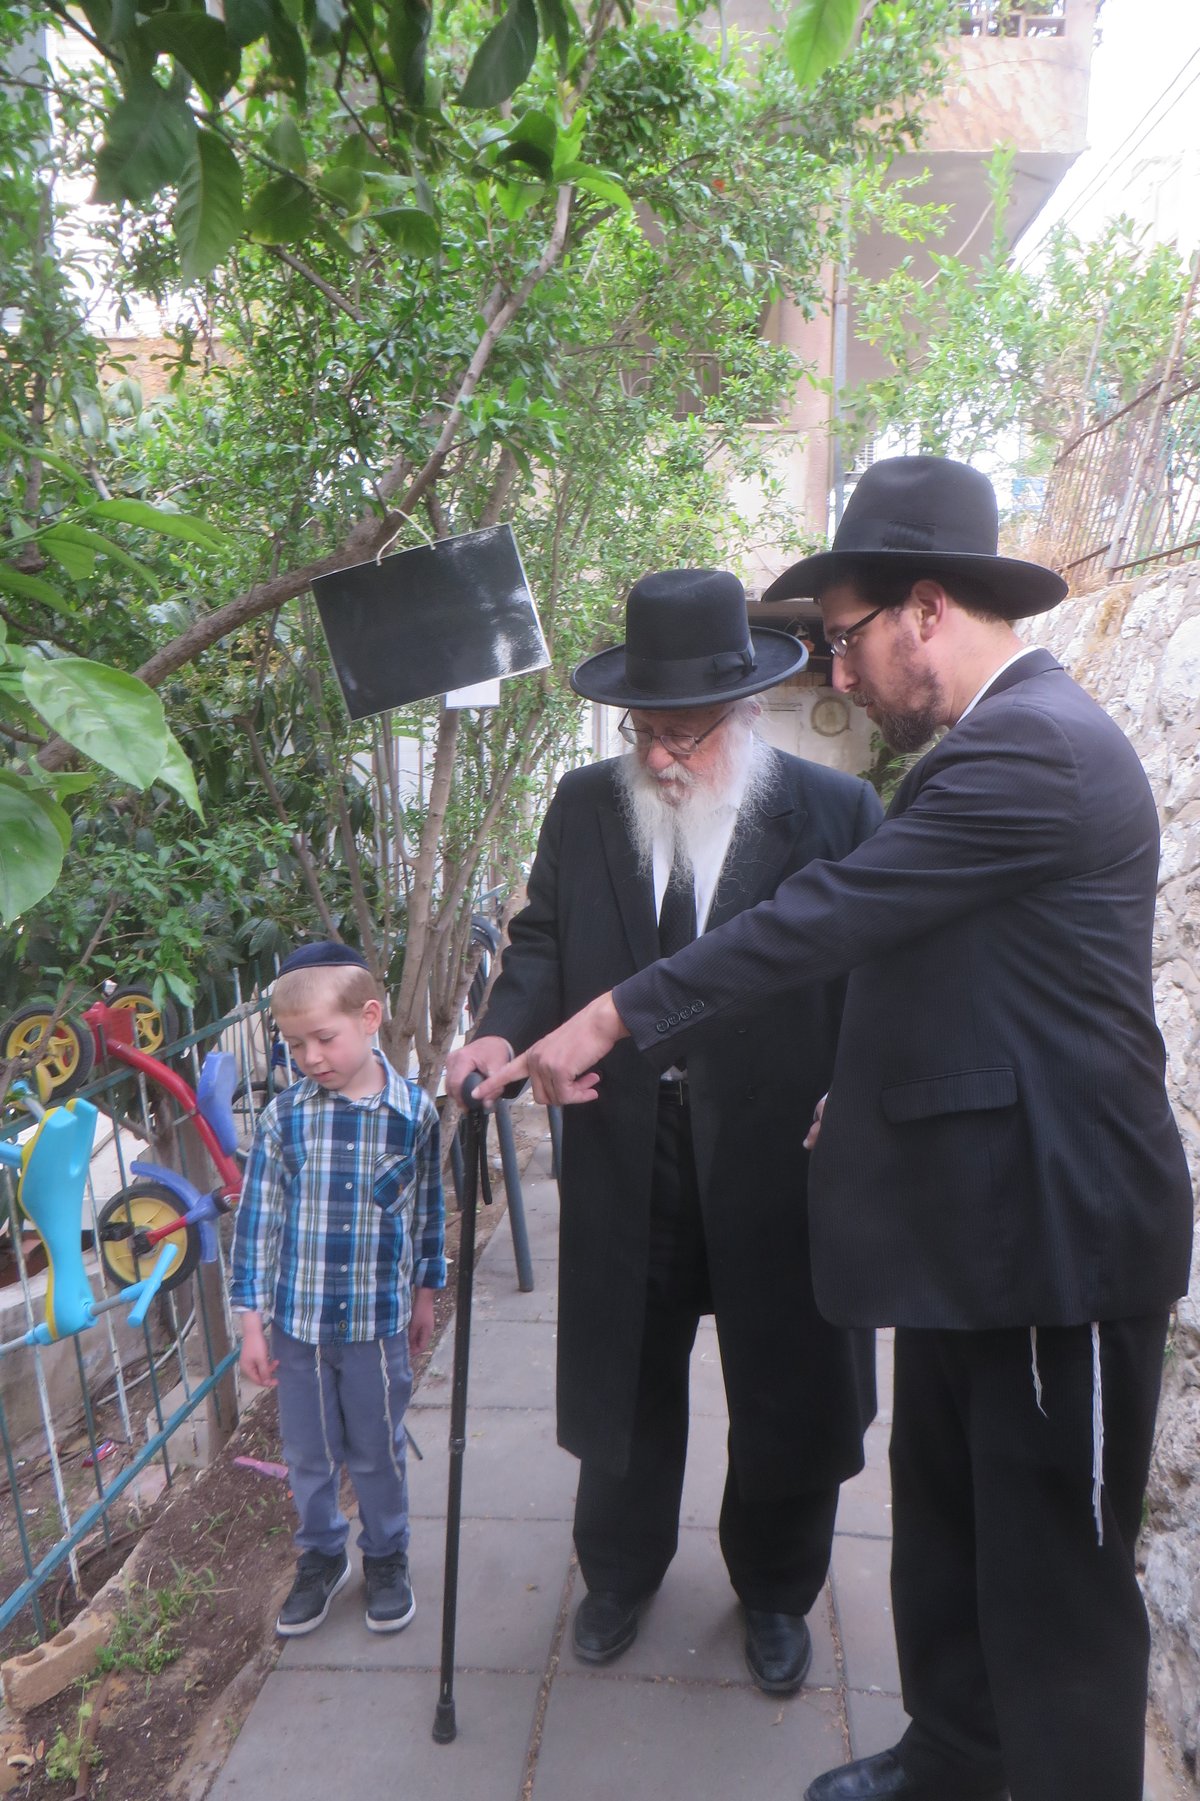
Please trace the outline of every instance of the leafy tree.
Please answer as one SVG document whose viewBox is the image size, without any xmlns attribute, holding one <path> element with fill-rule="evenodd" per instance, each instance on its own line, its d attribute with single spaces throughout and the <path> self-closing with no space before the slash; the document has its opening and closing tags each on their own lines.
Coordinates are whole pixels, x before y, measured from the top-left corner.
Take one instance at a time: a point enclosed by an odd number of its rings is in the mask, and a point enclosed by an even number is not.
<svg viewBox="0 0 1200 1801">
<path fill-rule="evenodd" d="M 37 494 L 37 518 L 57 519 L 80 468 L 106 492 L 184 508 L 220 534 L 220 549 L 147 539 L 138 552 L 159 585 L 89 615 L 102 652 L 163 692 L 196 766 L 216 857 L 248 818 L 271 822 L 244 906 L 225 917 L 230 954 L 263 951 L 306 918 L 361 943 L 394 996 L 393 1050 L 415 1044 L 426 1077 L 436 1070 L 467 983 L 470 897 L 481 884 L 514 883 L 550 772 L 573 753 L 577 716 L 562 673 L 615 627 L 630 575 L 667 562 L 727 559 L 750 528 L 729 501 L 731 475 L 760 482 L 768 511 L 753 529 L 786 534 L 760 431 L 797 377 L 794 362 L 760 335 L 765 307 L 780 296 L 817 309 L 830 209 L 863 216 L 894 208 L 879 184 L 886 152 L 916 134 L 918 100 L 935 79 L 948 0 L 898 0 L 869 8 L 854 49 L 801 96 L 793 73 L 806 12 L 812 28 L 859 9 L 813 1 L 792 15 L 789 66 L 767 50 L 752 78 L 735 37 L 711 47 L 691 25 L 624 19 L 604 0 L 581 23 L 553 6 L 511 5 L 492 26 L 467 3 L 432 28 L 420 8 L 227 2 L 224 23 L 183 6 L 146 17 L 94 0 L 86 12 L 99 60 L 90 76 L 52 77 L 68 168 L 96 167 L 100 197 L 122 197 L 98 217 L 109 287 L 123 305 L 143 294 L 183 297 L 170 396 L 144 405 L 129 378 L 88 388 L 88 407 L 14 419 L 28 469 L 50 443 L 65 465 Z M 304 594 L 316 573 L 505 517 L 514 521 L 553 652 L 555 671 L 507 685 L 500 709 L 474 718 L 427 705 L 405 718 L 351 729 L 334 693 Z M 94 843 L 205 846 L 153 792 L 144 802 L 90 809 Z M 395 732 L 434 743 L 424 789 L 409 795 L 398 780 Z M 54 740 L 37 753 L 48 773 L 70 760 Z"/>
<path fill-rule="evenodd" d="M 1017 263 L 1011 254 L 1003 224 L 1011 185 L 1012 153 L 1002 150 L 990 166 L 993 237 L 978 269 L 956 257 L 934 254 L 934 276 L 919 282 L 908 259 L 883 281 L 858 288 L 858 329 L 892 365 L 887 375 L 865 386 L 849 403 L 860 436 L 892 429 L 908 432 L 919 449 L 968 459 L 1007 433 L 1020 433 L 1027 467 L 1042 471 L 1065 440 L 1128 404 L 1147 382 L 1160 375 L 1188 287 L 1188 270 L 1173 247 L 1154 242 L 1127 217 L 1117 217 L 1090 243 L 1061 228 L 1054 229 L 1035 263 Z M 1200 322 L 1192 326 L 1192 342 L 1200 350 Z"/>
</svg>

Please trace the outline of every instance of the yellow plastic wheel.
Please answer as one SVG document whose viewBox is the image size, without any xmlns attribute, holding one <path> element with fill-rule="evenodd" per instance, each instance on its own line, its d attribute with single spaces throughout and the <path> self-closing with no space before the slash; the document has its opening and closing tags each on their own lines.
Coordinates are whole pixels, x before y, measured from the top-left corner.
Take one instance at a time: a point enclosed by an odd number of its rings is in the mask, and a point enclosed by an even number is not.
<svg viewBox="0 0 1200 1801">
<path fill-rule="evenodd" d="M 175 1041 L 179 1031 L 178 1016 L 174 1007 L 167 1003 L 161 1008 L 155 1003 L 150 989 L 139 985 L 130 984 L 117 989 L 108 1004 L 115 1009 L 132 1012 L 135 1017 L 135 1047 L 149 1055 L 157 1055 L 164 1045 Z"/>
<path fill-rule="evenodd" d="M 152 1181 L 136 1182 L 109 1199 L 98 1216 L 98 1236 L 101 1261 L 106 1275 L 116 1287 L 128 1287 L 150 1273 L 164 1243 L 174 1243 L 179 1254 L 162 1285 L 161 1293 L 175 1288 L 192 1274 L 199 1259 L 199 1230 L 182 1225 L 184 1210 L 179 1200 L 170 1190 Z M 178 1231 L 169 1235 L 140 1257 L 135 1247 L 135 1233 L 156 1231 L 174 1221 L 180 1221 Z"/>
<path fill-rule="evenodd" d="M 0 1059 L 28 1058 L 43 1099 L 60 1101 L 74 1093 L 86 1083 L 95 1063 L 95 1045 L 90 1028 L 64 1015 L 48 1033 L 54 1010 L 50 1003 L 36 1002 L 11 1015 L 0 1028 Z"/>
</svg>

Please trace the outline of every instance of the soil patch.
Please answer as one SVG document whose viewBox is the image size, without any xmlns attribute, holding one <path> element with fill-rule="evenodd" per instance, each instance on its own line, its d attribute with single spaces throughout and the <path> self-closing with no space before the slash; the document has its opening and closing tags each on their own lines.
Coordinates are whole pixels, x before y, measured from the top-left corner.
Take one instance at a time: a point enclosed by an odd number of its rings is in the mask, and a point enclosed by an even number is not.
<svg viewBox="0 0 1200 1801">
<path fill-rule="evenodd" d="M 247 1411 L 239 1428 L 209 1469 L 180 1475 L 142 1524 L 139 1570 L 110 1652 L 115 1667 L 98 1681 L 74 1686 L 21 1721 L 36 1764 L 12 1792 L 15 1801 L 60 1801 L 83 1792 L 101 1801 L 200 1801 L 279 1653 L 273 1622 L 294 1573 L 294 1516 L 286 1481 L 237 1464 L 239 1456 L 276 1464 L 281 1458 L 275 1407 L 265 1395 Z M 546 1130 L 542 1110 L 524 1105 L 513 1110 L 520 1160 L 523 1166 Z M 452 1212 L 447 1226 L 447 1253 L 453 1260 L 450 1285 L 437 1297 L 435 1346 L 453 1313 L 459 1220 Z M 478 1209 L 476 1251 L 480 1253 L 506 1212 L 500 1190 L 494 1207 Z M 111 1572 L 98 1562 L 90 1592 Z M 419 1360 L 414 1373 L 418 1389 L 429 1357 Z M 346 1487 L 342 1506 L 353 1515 L 353 1496 Z"/>
</svg>

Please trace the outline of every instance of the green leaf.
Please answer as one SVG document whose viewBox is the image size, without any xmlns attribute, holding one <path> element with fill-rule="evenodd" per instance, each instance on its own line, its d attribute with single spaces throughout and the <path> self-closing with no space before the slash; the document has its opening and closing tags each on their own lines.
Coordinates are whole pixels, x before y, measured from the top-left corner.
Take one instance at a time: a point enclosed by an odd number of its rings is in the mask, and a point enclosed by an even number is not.
<svg viewBox="0 0 1200 1801">
<path fill-rule="evenodd" d="M 162 768 L 167 752 L 167 731 L 160 697 L 135 676 L 80 657 L 45 658 L 32 658 L 23 675 L 23 685 L 27 698 L 54 731 L 82 753 L 139 789 L 148 787 Z"/>
<path fill-rule="evenodd" d="M 859 11 L 859 0 L 795 0 L 784 33 L 785 55 L 795 81 L 801 89 L 811 86 L 829 68 L 843 58 L 852 44 Z"/>
<path fill-rule="evenodd" d="M 56 526 L 39 534 L 38 541 L 40 547 L 57 561 L 73 581 L 86 581 L 94 572 L 96 559 L 95 552 L 89 547 L 74 540 L 70 533 Z"/>
<path fill-rule="evenodd" d="M 205 819 L 193 768 L 180 742 L 168 728 L 166 752 L 155 779 L 171 788 L 181 796 L 200 819 Z"/>
<path fill-rule="evenodd" d="M 172 971 L 163 971 L 163 979 L 166 986 L 179 1004 L 187 1008 L 193 1005 L 195 998 L 195 992 L 193 988 L 183 977 Z"/>
<path fill-rule="evenodd" d="M 362 132 L 357 130 L 352 132 L 343 141 L 334 160 L 336 166 L 364 171 L 371 151 L 371 147 L 367 138 Z"/>
<path fill-rule="evenodd" d="M 626 211 L 633 211 L 632 202 L 625 190 L 614 178 L 587 164 L 574 162 L 557 169 L 554 177 L 561 182 L 569 182 L 603 200 L 616 205 Z"/>
<path fill-rule="evenodd" d="M 570 50 L 572 29 L 577 36 L 582 35 L 578 19 L 570 0 L 537 0 L 541 23 L 541 34 L 544 41 L 554 41 L 559 75 L 566 75 Z"/>
<path fill-rule="evenodd" d="M 272 63 L 284 86 L 293 96 L 301 111 L 305 109 L 307 102 L 307 86 L 308 56 L 302 37 L 292 21 L 281 13 L 273 19 L 267 34 Z"/>
<path fill-rule="evenodd" d="M 307 166 L 307 154 L 303 139 L 296 123 L 291 116 L 284 114 L 277 122 L 267 137 L 267 149 L 273 160 L 282 163 L 288 168 L 298 173 L 303 173 Z"/>
<path fill-rule="evenodd" d="M 175 184 L 186 165 L 195 132 L 195 120 L 181 99 L 172 97 L 149 75 L 137 77 L 109 116 L 106 138 L 97 155 L 95 199 L 115 205 L 125 198 L 136 204 L 150 200 L 161 188 Z"/>
<path fill-rule="evenodd" d="M 441 235 L 437 222 L 422 209 L 413 207 L 383 208 L 371 214 L 371 218 L 396 246 L 419 258 L 431 258 L 438 254 L 441 244 Z"/>
<path fill-rule="evenodd" d="M 77 617 L 77 611 L 55 587 L 40 577 L 0 564 L 0 590 L 20 597 L 37 601 L 59 614 L 71 618 Z"/>
<path fill-rule="evenodd" d="M 315 19 L 330 37 L 340 33 L 346 21 L 346 9 L 342 0 L 312 0 Z"/>
<path fill-rule="evenodd" d="M 532 110 L 521 117 L 508 135 L 508 142 L 496 159 L 498 163 L 517 161 L 527 164 L 547 180 L 551 178 L 557 139 L 557 126 L 548 115 L 538 110 Z"/>
<path fill-rule="evenodd" d="M 241 167 L 232 149 L 219 134 L 203 128 L 197 133 L 193 155 L 180 181 L 173 220 L 181 261 L 181 275 L 185 284 L 203 279 L 220 263 L 241 234 L 243 223 Z"/>
<path fill-rule="evenodd" d="M 44 898 L 54 886 L 62 867 L 65 848 L 61 826 L 28 781 L 13 772 L 0 770 L 0 919 L 8 926 Z"/>
<path fill-rule="evenodd" d="M 460 106 L 480 109 L 493 107 L 508 99 L 530 73 L 538 47 L 538 20 L 535 0 L 510 0 L 506 11 L 478 48 L 458 98 Z"/>
<path fill-rule="evenodd" d="M 431 7 L 422 0 L 393 0 L 388 12 L 387 29 L 387 45 L 405 98 L 415 107 L 423 107 L 426 97 L 426 53 L 431 24 Z"/>
<path fill-rule="evenodd" d="M 93 490 L 87 479 L 65 459 L 39 446 L 31 446 L 23 443 L 10 433 L 0 427 L 0 443 L 18 452 L 25 459 L 36 459 L 53 468 L 68 479 L 79 489 L 90 494 Z"/>
<path fill-rule="evenodd" d="M 315 217 L 315 207 L 311 191 L 293 175 L 272 178 L 252 197 L 247 216 L 247 228 L 250 236 L 258 242 L 269 244 L 281 244 L 302 240 L 312 229 Z"/>
<path fill-rule="evenodd" d="M 183 12 L 157 11 L 138 28 L 137 38 L 140 45 L 152 53 L 172 55 L 208 96 L 218 100 L 227 93 L 240 74 L 241 52 L 229 39 L 223 22 L 202 10 Z"/>
<path fill-rule="evenodd" d="M 270 31 L 273 18 L 273 8 L 269 0 L 225 0 L 224 9 L 226 32 L 230 44 L 238 48 L 244 48 Z"/>
<path fill-rule="evenodd" d="M 56 537 L 81 545 L 85 545 L 97 554 L 120 564 L 151 587 L 156 592 L 160 592 L 160 585 L 153 571 L 128 553 L 120 546 L 104 535 L 73 522 L 63 521 L 53 527 Z"/>
<path fill-rule="evenodd" d="M 523 183 L 498 183 L 496 189 L 496 198 L 505 217 L 511 222 L 516 222 L 542 198 L 545 192 L 543 188 Z"/>
<path fill-rule="evenodd" d="M 88 510 L 89 516 L 115 520 L 169 537 L 197 544 L 212 550 L 228 548 L 233 542 L 227 534 L 193 515 L 169 512 L 145 502 L 126 499 L 113 499 L 95 502 Z"/>
<path fill-rule="evenodd" d="M 342 207 L 347 214 L 353 216 L 362 211 L 365 191 L 365 183 L 362 174 L 352 169 L 333 167 L 324 171 L 319 178 L 320 189 Z"/>
</svg>

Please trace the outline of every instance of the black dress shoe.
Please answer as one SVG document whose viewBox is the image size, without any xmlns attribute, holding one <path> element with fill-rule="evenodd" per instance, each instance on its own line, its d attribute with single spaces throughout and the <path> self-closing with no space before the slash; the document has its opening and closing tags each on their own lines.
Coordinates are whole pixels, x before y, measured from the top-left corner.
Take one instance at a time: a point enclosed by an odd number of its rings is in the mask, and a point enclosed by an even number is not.
<svg viewBox="0 0 1200 1801">
<path fill-rule="evenodd" d="M 794 1693 L 801 1687 L 812 1661 L 812 1643 L 805 1616 L 745 1608 L 745 1651 L 746 1661 L 755 1684 L 767 1694 L 787 1695 Z"/>
<path fill-rule="evenodd" d="M 573 1641 L 576 1654 L 584 1661 L 601 1664 L 611 1661 L 628 1649 L 637 1635 L 639 1613 L 646 1597 L 631 1599 L 608 1591 L 596 1590 L 587 1593 L 576 1611 L 573 1628 Z"/>
<path fill-rule="evenodd" d="M 963 1787 L 953 1780 L 934 1783 L 909 1777 L 893 1751 L 888 1750 L 828 1772 L 817 1778 L 805 1791 L 803 1801 L 1008 1801 L 1007 1789 Z"/>
</svg>

